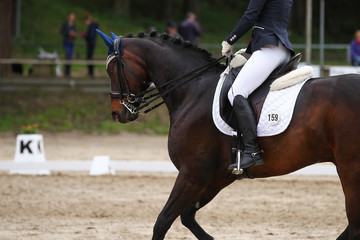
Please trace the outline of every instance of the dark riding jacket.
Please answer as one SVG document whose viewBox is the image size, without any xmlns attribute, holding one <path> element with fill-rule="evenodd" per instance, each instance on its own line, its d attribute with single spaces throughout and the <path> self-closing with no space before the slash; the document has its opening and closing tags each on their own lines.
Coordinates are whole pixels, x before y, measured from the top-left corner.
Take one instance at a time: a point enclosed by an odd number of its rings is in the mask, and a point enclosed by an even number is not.
<svg viewBox="0 0 360 240">
<path fill-rule="evenodd" d="M 66 22 L 64 22 L 61 28 L 60 32 L 63 36 L 63 43 L 74 45 L 75 41 L 75 38 L 70 35 L 71 30 L 72 31 L 77 32 L 77 30 L 75 24 L 72 25 L 71 26 L 67 20 Z"/>
<path fill-rule="evenodd" d="M 279 40 L 283 43 L 283 45 L 287 48 L 294 54 L 292 46 L 288 38 L 287 28 L 291 10 L 292 8 L 293 0 L 251 0 L 246 11 L 231 33 L 227 38 L 227 42 L 232 45 L 253 27 L 252 39 L 248 47 L 247 52 L 252 53 L 258 50 L 265 45 L 271 45 L 278 46 Z"/>
</svg>

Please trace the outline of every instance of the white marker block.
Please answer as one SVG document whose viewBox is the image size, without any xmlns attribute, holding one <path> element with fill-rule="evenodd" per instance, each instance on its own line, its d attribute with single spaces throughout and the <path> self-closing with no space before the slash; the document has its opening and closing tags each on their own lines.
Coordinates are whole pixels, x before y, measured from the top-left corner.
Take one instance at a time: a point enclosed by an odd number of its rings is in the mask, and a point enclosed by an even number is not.
<svg viewBox="0 0 360 240">
<path fill-rule="evenodd" d="M 110 157 L 108 156 L 95 156 L 93 159 L 91 168 L 90 172 L 90 176 L 109 175 L 115 175 L 115 171 L 111 168 L 110 161 Z"/>
<path fill-rule="evenodd" d="M 10 171 L 10 174 L 38 175 L 50 175 L 50 171 L 46 169 L 38 169 L 30 168 L 32 169 L 21 168 L 21 164 L 24 163 L 29 164 L 34 163 L 34 165 L 40 163 L 46 163 L 45 157 L 43 140 L 43 136 L 40 134 L 21 134 L 17 135 L 15 155 L 14 162 L 19 164 L 19 168 L 14 169 Z"/>
</svg>

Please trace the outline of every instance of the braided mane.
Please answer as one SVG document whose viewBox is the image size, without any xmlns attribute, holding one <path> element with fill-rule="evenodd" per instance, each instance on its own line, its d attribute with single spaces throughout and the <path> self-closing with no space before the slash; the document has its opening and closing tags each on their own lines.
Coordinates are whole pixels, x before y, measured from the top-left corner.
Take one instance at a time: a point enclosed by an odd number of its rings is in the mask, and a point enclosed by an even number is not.
<svg viewBox="0 0 360 240">
<path fill-rule="evenodd" d="M 206 60 L 210 60 L 211 61 L 215 60 L 212 56 L 212 54 L 205 49 L 201 48 L 194 44 L 188 41 L 183 41 L 182 39 L 174 37 L 166 33 L 160 35 L 155 31 L 153 31 L 148 34 L 142 32 L 138 33 L 135 37 L 132 33 L 130 33 L 125 37 L 130 38 L 135 38 L 133 37 L 142 38 L 146 38 L 150 40 L 154 39 L 159 39 L 163 40 L 162 42 L 168 41 L 167 42 L 185 49 L 192 49 L 192 50 L 197 52 L 203 56 Z"/>
</svg>

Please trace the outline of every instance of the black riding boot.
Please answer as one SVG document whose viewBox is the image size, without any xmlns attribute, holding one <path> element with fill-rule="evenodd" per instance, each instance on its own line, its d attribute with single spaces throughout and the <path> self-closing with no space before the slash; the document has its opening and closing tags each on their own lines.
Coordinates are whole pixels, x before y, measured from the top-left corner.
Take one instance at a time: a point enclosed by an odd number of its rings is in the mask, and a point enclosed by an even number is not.
<svg viewBox="0 0 360 240">
<path fill-rule="evenodd" d="M 247 99 L 240 95 L 237 95 L 234 99 L 233 106 L 234 112 L 236 116 L 238 123 L 239 128 L 239 132 L 241 132 L 243 136 L 244 148 L 244 152 L 241 158 L 240 162 L 240 166 L 242 169 L 247 168 L 253 165 L 259 165 L 264 163 L 261 155 L 261 151 L 258 144 L 257 135 L 257 129 L 255 117 L 252 109 Z M 231 165 L 230 164 L 229 169 L 236 169 L 238 164 L 235 163 Z"/>
</svg>

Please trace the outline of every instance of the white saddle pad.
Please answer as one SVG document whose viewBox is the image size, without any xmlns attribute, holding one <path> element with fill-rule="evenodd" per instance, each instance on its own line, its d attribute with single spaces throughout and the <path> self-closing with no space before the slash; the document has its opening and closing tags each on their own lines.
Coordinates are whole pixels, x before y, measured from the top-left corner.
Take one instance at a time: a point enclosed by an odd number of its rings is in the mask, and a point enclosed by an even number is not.
<svg viewBox="0 0 360 240">
<path fill-rule="evenodd" d="M 281 133 L 285 131 L 290 123 L 293 113 L 297 97 L 301 89 L 304 84 L 309 78 L 290 87 L 275 91 L 270 91 L 266 99 L 262 110 L 257 128 L 258 136 L 260 137 L 273 136 Z M 227 68 L 222 74 L 218 83 L 214 97 L 213 106 L 213 120 L 217 128 L 223 133 L 230 136 L 236 136 L 237 132 L 233 129 L 221 118 L 220 114 L 220 110 L 219 101 L 221 89 L 226 78 L 229 72 L 229 68 Z"/>
<path fill-rule="evenodd" d="M 298 95 L 301 89 L 304 84 L 308 79 L 295 85 L 281 90 L 275 91 L 270 91 L 264 103 L 257 128 L 258 135 L 259 137 L 272 136 L 279 134 L 285 131 L 290 123 L 292 118 L 295 105 Z"/>
</svg>

